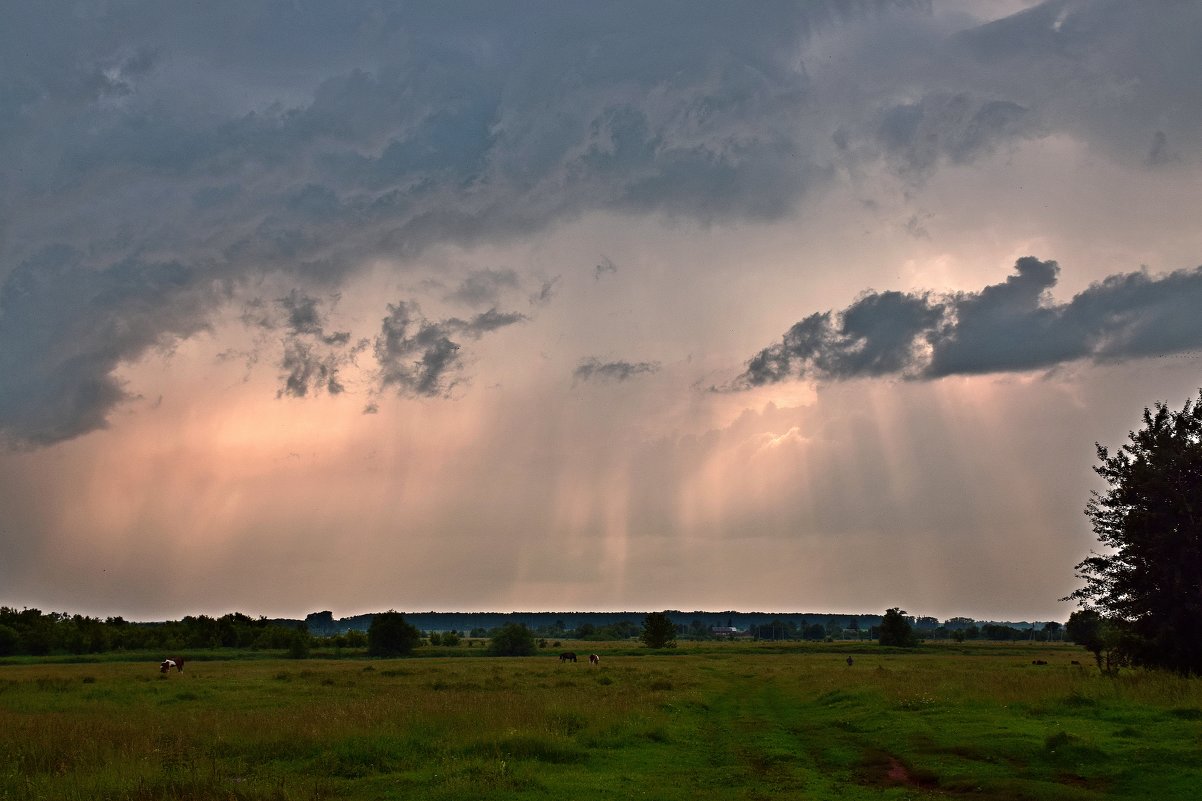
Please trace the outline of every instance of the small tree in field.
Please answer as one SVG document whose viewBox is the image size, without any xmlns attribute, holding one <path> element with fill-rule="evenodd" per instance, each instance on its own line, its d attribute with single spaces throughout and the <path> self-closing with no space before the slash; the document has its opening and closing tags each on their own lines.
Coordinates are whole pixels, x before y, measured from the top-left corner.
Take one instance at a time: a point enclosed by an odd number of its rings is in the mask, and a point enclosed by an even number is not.
<svg viewBox="0 0 1202 801">
<path fill-rule="evenodd" d="M 496 631 L 490 639 L 488 651 L 491 655 L 500 656 L 527 656 L 535 654 L 537 650 L 532 632 L 525 626 L 519 623 L 511 623 Z"/>
<path fill-rule="evenodd" d="M 1163 402 L 1143 411 L 1143 428 L 1128 434 L 1128 442 L 1113 454 L 1099 444 L 1096 451 L 1101 464 L 1093 469 L 1110 485 L 1104 493 L 1094 493 L 1085 510 L 1106 553 L 1094 553 L 1077 565 L 1077 574 L 1086 584 L 1067 598 L 1077 600 L 1085 610 L 1098 612 L 1112 643 L 1116 643 L 1121 658 L 1137 665 L 1166 668 L 1185 674 L 1202 674 L 1202 389 L 1197 402 L 1188 401 L 1180 411 L 1171 411 Z"/>
<path fill-rule="evenodd" d="M 288 647 L 288 657 L 294 659 L 307 659 L 310 654 L 310 636 L 307 631 L 297 630 L 291 635 Z"/>
<path fill-rule="evenodd" d="M 1079 610 L 1071 614 L 1066 626 L 1066 632 L 1069 639 L 1093 653 L 1099 670 L 1108 673 L 1116 672 L 1122 659 L 1119 647 L 1121 641 L 1122 629 L 1093 610 Z"/>
<path fill-rule="evenodd" d="M 904 647 L 912 647 L 916 645 L 917 641 L 910 624 L 905 617 L 905 611 L 898 608 L 890 608 L 886 612 L 878 629 L 879 644 L 884 645 Z"/>
<path fill-rule="evenodd" d="M 401 613 L 390 611 L 374 616 L 368 632 L 368 655 L 373 656 L 389 657 L 406 656 L 421 643 L 421 632 L 407 622 Z"/>
<path fill-rule="evenodd" d="M 648 613 L 644 620 L 640 639 L 648 647 L 653 648 L 676 647 L 676 628 L 667 614 L 659 612 Z"/>
</svg>

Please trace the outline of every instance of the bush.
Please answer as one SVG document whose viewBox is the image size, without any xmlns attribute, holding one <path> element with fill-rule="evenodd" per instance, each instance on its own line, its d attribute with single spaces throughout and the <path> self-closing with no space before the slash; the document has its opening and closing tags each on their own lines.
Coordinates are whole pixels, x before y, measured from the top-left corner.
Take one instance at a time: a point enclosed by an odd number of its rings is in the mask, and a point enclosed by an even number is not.
<svg viewBox="0 0 1202 801">
<path fill-rule="evenodd" d="M 505 626 L 495 632 L 490 641 L 489 648 L 489 654 L 497 656 L 528 656 L 536 653 L 535 641 L 532 633 L 523 624 L 513 623 Z"/>
<path fill-rule="evenodd" d="M 292 659 L 307 659 L 310 654 L 310 637 L 306 632 L 298 630 L 294 632 L 288 647 L 288 657 Z"/>
<path fill-rule="evenodd" d="M 20 647 L 20 636 L 17 630 L 9 626 L 0 624 L 0 656 L 7 656 L 19 653 Z"/>
<path fill-rule="evenodd" d="M 368 656 L 390 657 L 405 656 L 412 652 L 421 642 L 421 632 L 406 621 L 401 613 L 391 611 L 375 615 L 368 631 Z"/>
</svg>

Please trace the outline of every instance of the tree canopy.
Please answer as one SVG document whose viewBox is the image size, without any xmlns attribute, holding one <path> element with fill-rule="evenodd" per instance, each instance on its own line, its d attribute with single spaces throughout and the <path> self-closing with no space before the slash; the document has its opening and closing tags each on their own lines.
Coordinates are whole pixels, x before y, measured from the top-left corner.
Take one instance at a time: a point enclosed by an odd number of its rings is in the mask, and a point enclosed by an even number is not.
<svg viewBox="0 0 1202 801">
<path fill-rule="evenodd" d="M 904 647 L 912 647 L 916 645 L 917 641 L 910 623 L 905 616 L 905 611 L 895 607 L 887 610 L 878 629 L 879 644 Z"/>
<path fill-rule="evenodd" d="M 1102 617 L 1096 610 L 1085 609 L 1072 612 L 1066 626 L 1066 632 L 1070 640 L 1093 653 L 1099 669 L 1107 673 L 1114 672 L 1122 658 L 1120 648 L 1122 632 L 1120 627 Z"/>
<path fill-rule="evenodd" d="M 660 612 L 651 612 L 644 619 L 642 631 L 640 638 L 647 647 L 654 648 L 674 647 L 676 643 L 676 628 L 667 614 Z"/>
<path fill-rule="evenodd" d="M 489 647 L 489 653 L 498 656 L 528 656 L 536 653 L 536 646 L 533 634 L 527 627 L 519 623 L 512 623 L 502 627 L 494 633 L 490 640 Z"/>
<path fill-rule="evenodd" d="M 1137 665 L 1166 668 L 1185 674 L 1202 673 L 1202 390 L 1196 403 L 1187 401 L 1181 411 L 1172 411 L 1163 402 L 1143 411 L 1143 428 L 1129 433 L 1128 442 L 1113 454 L 1103 445 L 1096 445 L 1100 465 L 1093 468 L 1108 484 L 1106 492 L 1094 492 L 1085 510 L 1104 552 L 1092 554 L 1077 565 L 1077 575 L 1086 584 L 1068 597 L 1106 620 L 1123 659 Z"/>
<path fill-rule="evenodd" d="M 421 633 L 413 626 L 409 624 L 401 613 L 392 611 L 375 615 L 368 631 L 368 654 L 372 656 L 393 657 L 407 655 L 421 643 Z"/>
</svg>

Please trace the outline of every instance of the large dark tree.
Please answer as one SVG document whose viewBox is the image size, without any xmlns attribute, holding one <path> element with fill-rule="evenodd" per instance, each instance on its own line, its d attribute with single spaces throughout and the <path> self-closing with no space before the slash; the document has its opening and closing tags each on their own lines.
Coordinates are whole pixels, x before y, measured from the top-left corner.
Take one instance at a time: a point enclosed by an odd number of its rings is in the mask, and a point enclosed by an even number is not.
<svg viewBox="0 0 1202 801">
<path fill-rule="evenodd" d="M 905 616 L 905 611 L 898 608 L 890 608 L 886 612 L 878 629 L 879 644 L 884 645 L 904 647 L 912 647 L 918 644 L 911 625 Z"/>
<path fill-rule="evenodd" d="M 1098 611 L 1120 634 L 1121 654 L 1133 664 L 1170 669 L 1182 673 L 1202 674 L 1202 390 L 1196 403 L 1187 401 L 1181 411 L 1172 411 L 1163 402 L 1143 411 L 1143 428 L 1128 435 L 1129 442 L 1113 455 L 1102 445 L 1096 447 L 1101 464 L 1093 469 L 1110 485 L 1104 493 L 1095 492 L 1085 509 L 1100 543 L 1108 550 L 1092 554 L 1077 566 L 1078 575 L 1086 584 L 1070 596 L 1084 608 Z"/>
<path fill-rule="evenodd" d="M 645 645 L 652 648 L 676 647 L 676 628 L 667 614 L 659 612 L 652 612 L 645 616 L 640 638 Z"/>
<path fill-rule="evenodd" d="M 368 631 L 368 654 L 372 656 L 393 657 L 409 655 L 421 642 L 421 632 L 406 621 L 401 613 L 391 611 L 377 614 L 373 618 Z"/>
</svg>

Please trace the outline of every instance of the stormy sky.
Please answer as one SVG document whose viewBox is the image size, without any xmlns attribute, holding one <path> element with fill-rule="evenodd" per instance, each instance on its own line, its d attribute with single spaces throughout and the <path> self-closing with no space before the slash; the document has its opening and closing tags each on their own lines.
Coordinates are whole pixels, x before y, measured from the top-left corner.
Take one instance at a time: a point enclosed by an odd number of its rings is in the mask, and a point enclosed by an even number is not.
<svg viewBox="0 0 1202 801">
<path fill-rule="evenodd" d="M 897 605 L 917 614 L 1064 620 L 1075 565 L 1095 542 L 1082 511 L 1096 479 L 1094 442 L 1116 446 L 1150 403 L 1183 404 L 1202 384 L 1202 5 L 1186 2 L 812 0 L 756 4 L 636 3 L 5 3 L 0 38 L 0 604 L 148 619 L 237 610 L 273 616 L 408 609 L 748 609 L 873 612 Z"/>
</svg>

